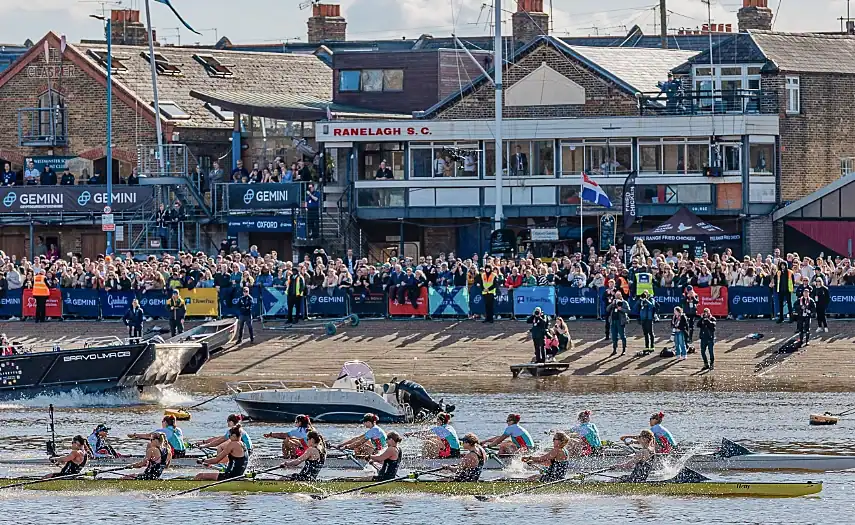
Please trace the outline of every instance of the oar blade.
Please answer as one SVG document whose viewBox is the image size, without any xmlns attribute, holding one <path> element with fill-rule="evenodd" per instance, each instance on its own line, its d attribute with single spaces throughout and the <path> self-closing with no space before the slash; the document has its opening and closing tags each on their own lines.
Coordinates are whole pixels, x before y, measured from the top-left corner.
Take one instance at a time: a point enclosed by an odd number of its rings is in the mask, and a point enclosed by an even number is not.
<svg viewBox="0 0 855 525">
<path fill-rule="evenodd" d="M 498 501 L 499 498 L 497 496 L 483 495 L 475 495 L 474 498 L 479 501 L 484 502 L 493 502 Z"/>
<path fill-rule="evenodd" d="M 322 494 L 309 494 L 310 498 L 313 500 L 322 500 L 326 499 L 327 496 Z"/>
</svg>

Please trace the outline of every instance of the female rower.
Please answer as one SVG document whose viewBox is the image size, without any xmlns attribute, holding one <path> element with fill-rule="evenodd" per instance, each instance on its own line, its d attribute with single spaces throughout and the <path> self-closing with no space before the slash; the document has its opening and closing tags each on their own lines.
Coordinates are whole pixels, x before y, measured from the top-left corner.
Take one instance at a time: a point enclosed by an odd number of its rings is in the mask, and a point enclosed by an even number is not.
<svg viewBox="0 0 855 525">
<path fill-rule="evenodd" d="M 143 434 L 136 433 L 128 434 L 128 438 L 133 439 L 144 439 L 151 440 L 154 435 L 165 435 L 166 442 L 171 450 L 171 458 L 186 458 L 187 446 L 184 440 L 183 431 L 177 426 L 175 416 L 168 415 L 163 417 L 162 422 L 162 428 L 152 432 Z"/>
<path fill-rule="evenodd" d="M 88 457 L 87 453 L 85 452 L 86 440 L 83 436 L 77 435 L 72 439 L 71 446 L 71 452 L 66 456 L 51 458 L 51 462 L 58 464 L 62 464 L 62 468 L 59 473 L 51 474 L 45 477 L 56 477 L 80 474 L 87 463 Z"/>
<path fill-rule="evenodd" d="M 578 414 L 578 423 L 571 428 L 571 432 L 576 434 L 579 438 L 570 440 L 569 449 L 571 456 L 576 457 L 581 457 L 593 455 L 600 452 L 602 445 L 598 430 L 595 424 L 590 421 L 591 417 L 591 410 L 586 410 Z"/>
<path fill-rule="evenodd" d="M 380 464 L 375 476 L 360 478 L 359 481 L 385 481 L 393 479 L 397 476 L 402 457 L 402 452 L 400 449 L 400 444 L 403 439 L 397 432 L 392 431 L 387 434 L 387 445 L 385 449 L 378 454 L 372 455 L 368 458 L 371 463 Z"/>
<path fill-rule="evenodd" d="M 480 445 L 480 441 L 476 435 L 472 433 L 468 433 L 461 439 L 461 443 L 465 452 L 461 460 L 457 465 L 444 467 L 445 469 L 457 472 L 453 481 L 460 482 L 477 482 L 480 478 L 484 466 L 487 458 L 487 454 L 484 448 Z"/>
<path fill-rule="evenodd" d="M 664 427 L 661 424 L 664 418 L 664 412 L 659 412 L 650 416 L 650 430 L 654 436 L 655 449 L 656 453 L 667 454 L 674 452 L 677 446 L 677 444 L 672 434 Z M 639 436 L 626 435 L 620 437 L 620 441 L 638 441 Z"/>
<path fill-rule="evenodd" d="M 238 414 L 230 414 L 227 418 L 227 432 L 222 436 L 218 436 L 196 443 L 196 446 L 201 447 L 208 447 L 210 448 L 217 447 L 229 441 L 232 429 L 236 427 L 241 427 L 240 423 L 242 419 L 242 416 Z M 240 438 L 245 448 L 248 455 L 252 455 L 253 445 L 251 439 L 247 433 L 241 428 L 241 433 Z"/>
<path fill-rule="evenodd" d="M 368 456 L 376 453 L 387 446 L 387 436 L 384 430 L 377 425 L 379 418 L 376 414 L 368 413 L 363 416 L 363 426 L 368 429 L 365 433 L 350 439 L 342 443 L 336 448 L 352 450 L 357 456 Z"/>
<path fill-rule="evenodd" d="M 614 468 L 634 468 L 630 474 L 621 477 L 617 480 L 621 482 L 640 483 L 646 481 L 650 474 L 653 468 L 653 461 L 655 457 L 654 442 L 654 434 L 649 430 L 645 429 L 640 432 L 638 438 L 638 442 L 640 446 L 633 457 L 625 463 L 617 466 Z"/>
<path fill-rule="evenodd" d="M 283 433 L 272 432 L 263 435 L 263 437 L 283 440 L 282 447 L 282 454 L 285 459 L 290 459 L 299 458 L 305 452 L 308 447 L 307 435 L 309 431 L 314 430 L 313 426 L 308 415 L 298 415 L 295 420 L 295 428 L 287 432 Z"/>
<path fill-rule="evenodd" d="M 533 441 L 529 432 L 519 425 L 521 418 L 520 414 L 509 414 L 507 418 L 507 427 L 501 435 L 488 439 L 481 444 L 485 447 L 499 446 L 499 455 L 509 455 L 528 450 L 533 448 Z M 509 439 L 510 441 L 504 442 Z"/>
<path fill-rule="evenodd" d="M 150 434 L 149 443 L 144 458 L 139 462 L 132 465 L 133 468 L 145 468 L 144 472 L 138 475 L 125 476 L 124 479 L 153 480 L 159 480 L 164 470 L 168 466 L 172 459 L 171 448 L 165 444 L 165 435 L 159 432 Z"/>
<path fill-rule="evenodd" d="M 449 424 L 451 419 L 451 414 L 444 412 L 437 414 L 437 425 L 428 430 L 408 433 L 404 435 L 409 436 L 424 437 L 422 457 L 429 459 L 459 458 L 461 454 L 460 451 L 460 442 L 455 429 Z"/>
<path fill-rule="evenodd" d="M 195 480 L 201 480 L 218 481 L 236 478 L 244 476 L 248 463 L 248 450 L 243 440 L 244 434 L 239 423 L 228 429 L 228 440 L 218 448 L 218 456 L 203 460 L 197 460 L 198 464 L 209 466 L 218 465 L 228 458 L 228 464 L 224 471 L 217 473 L 200 473 L 196 475 Z"/>
<path fill-rule="evenodd" d="M 553 438 L 553 448 L 545 454 L 538 456 L 531 456 L 523 457 L 522 461 L 528 463 L 539 463 L 547 466 L 547 468 L 541 475 L 530 478 L 531 481 L 550 482 L 565 479 L 569 466 L 570 453 L 567 447 L 570 442 L 568 435 L 563 432 L 556 432 Z"/>
<path fill-rule="evenodd" d="M 317 431 L 312 430 L 307 433 L 307 440 L 308 446 L 299 458 L 285 461 L 280 466 L 284 468 L 292 467 L 296 467 L 302 464 L 302 470 L 298 473 L 292 474 L 288 479 L 295 481 L 315 481 L 325 464 L 326 456 L 326 451 L 323 438 Z"/>
</svg>

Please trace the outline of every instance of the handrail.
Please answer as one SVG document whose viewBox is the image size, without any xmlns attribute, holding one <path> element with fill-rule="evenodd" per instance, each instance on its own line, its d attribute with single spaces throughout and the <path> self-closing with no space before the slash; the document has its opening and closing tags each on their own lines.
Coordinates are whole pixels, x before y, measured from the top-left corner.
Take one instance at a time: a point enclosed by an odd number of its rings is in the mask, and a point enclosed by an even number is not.
<svg viewBox="0 0 855 525">
<path fill-rule="evenodd" d="M 664 90 L 656 92 L 642 92 L 636 93 L 637 103 L 640 115 L 644 115 L 645 109 L 657 114 L 663 113 L 680 115 L 728 113 L 747 114 L 776 114 L 778 110 L 778 93 L 774 90 L 752 89 L 714 90 L 695 90 L 678 88 L 674 90 Z"/>
<path fill-rule="evenodd" d="M 331 387 L 325 383 L 317 381 L 287 380 L 241 380 L 243 381 L 227 382 L 226 387 L 236 394 L 247 390 L 241 389 L 240 386 L 249 387 L 250 392 L 277 389 L 293 390 L 287 385 L 301 385 L 319 387 L 330 389 Z"/>
</svg>

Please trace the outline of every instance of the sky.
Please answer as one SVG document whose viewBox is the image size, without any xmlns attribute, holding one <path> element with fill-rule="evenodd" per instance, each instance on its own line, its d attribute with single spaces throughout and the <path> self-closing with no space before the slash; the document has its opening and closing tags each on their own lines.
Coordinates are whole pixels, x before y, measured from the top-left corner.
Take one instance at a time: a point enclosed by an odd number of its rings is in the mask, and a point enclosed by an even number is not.
<svg viewBox="0 0 855 525">
<path fill-rule="evenodd" d="M 213 44 L 218 37 L 227 36 L 233 43 L 306 41 L 306 21 L 311 14 L 311 7 L 300 9 L 302 0 L 170 0 L 183 17 L 203 35 L 198 36 L 183 28 L 167 7 L 151 0 L 152 21 L 162 43 L 194 43 Z M 339 0 L 348 23 L 348 40 L 414 37 L 427 33 L 435 36 L 491 34 L 492 0 Z M 87 16 L 115 8 L 136 8 L 144 11 L 144 0 L 99 1 L 92 0 L 0 0 L 0 44 L 21 44 L 28 38 L 36 41 L 49 31 L 67 35 L 70 42 L 103 37 L 100 22 Z M 553 16 L 553 35 L 621 34 L 634 24 L 640 25 L 645 33 L 653 33 L 654 6 L 659 0 L 551 0 Z M 846 15 L 846 0 L 768 0 L 776 16 L 774 28 L 779 31 L 836 31 L 841 27 L 837 17 Z M 707 21 L 707 6 L 700 0 L 667 0 L 668 24 L 671 29 L 698 27 Z M 736 13 L 743 0 L 712 0 L 712 18 L 715 23 L 732 23 L 736 29 Z M 510 33 L 510 15 L 516 8 L 516 0 L 503 0 L 503 6 L 507 11 L 503 17 L 503 30 Z M 544 0 L 545 10 L 549 11 L 550 0 Z"/>
</svg>

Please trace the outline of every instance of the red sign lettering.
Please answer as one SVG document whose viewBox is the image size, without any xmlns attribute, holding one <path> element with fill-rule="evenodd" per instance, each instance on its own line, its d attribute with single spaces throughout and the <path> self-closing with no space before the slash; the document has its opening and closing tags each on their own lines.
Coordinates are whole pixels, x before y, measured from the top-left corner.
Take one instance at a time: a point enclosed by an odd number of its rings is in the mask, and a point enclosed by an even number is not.
<svg viewBox="0 0 855 525">
<path fill-rule="evenodd" d="M 383 137 L 400 136 L 404 134 L 411 136 L 431 135 L 430 127 L 410 127 L 406 128 L 396 127 L 370 127 L 334 128 L 332 132 L 332 136 L 341 137 L 366 136 L 378 136 Z"/>
</svg>

